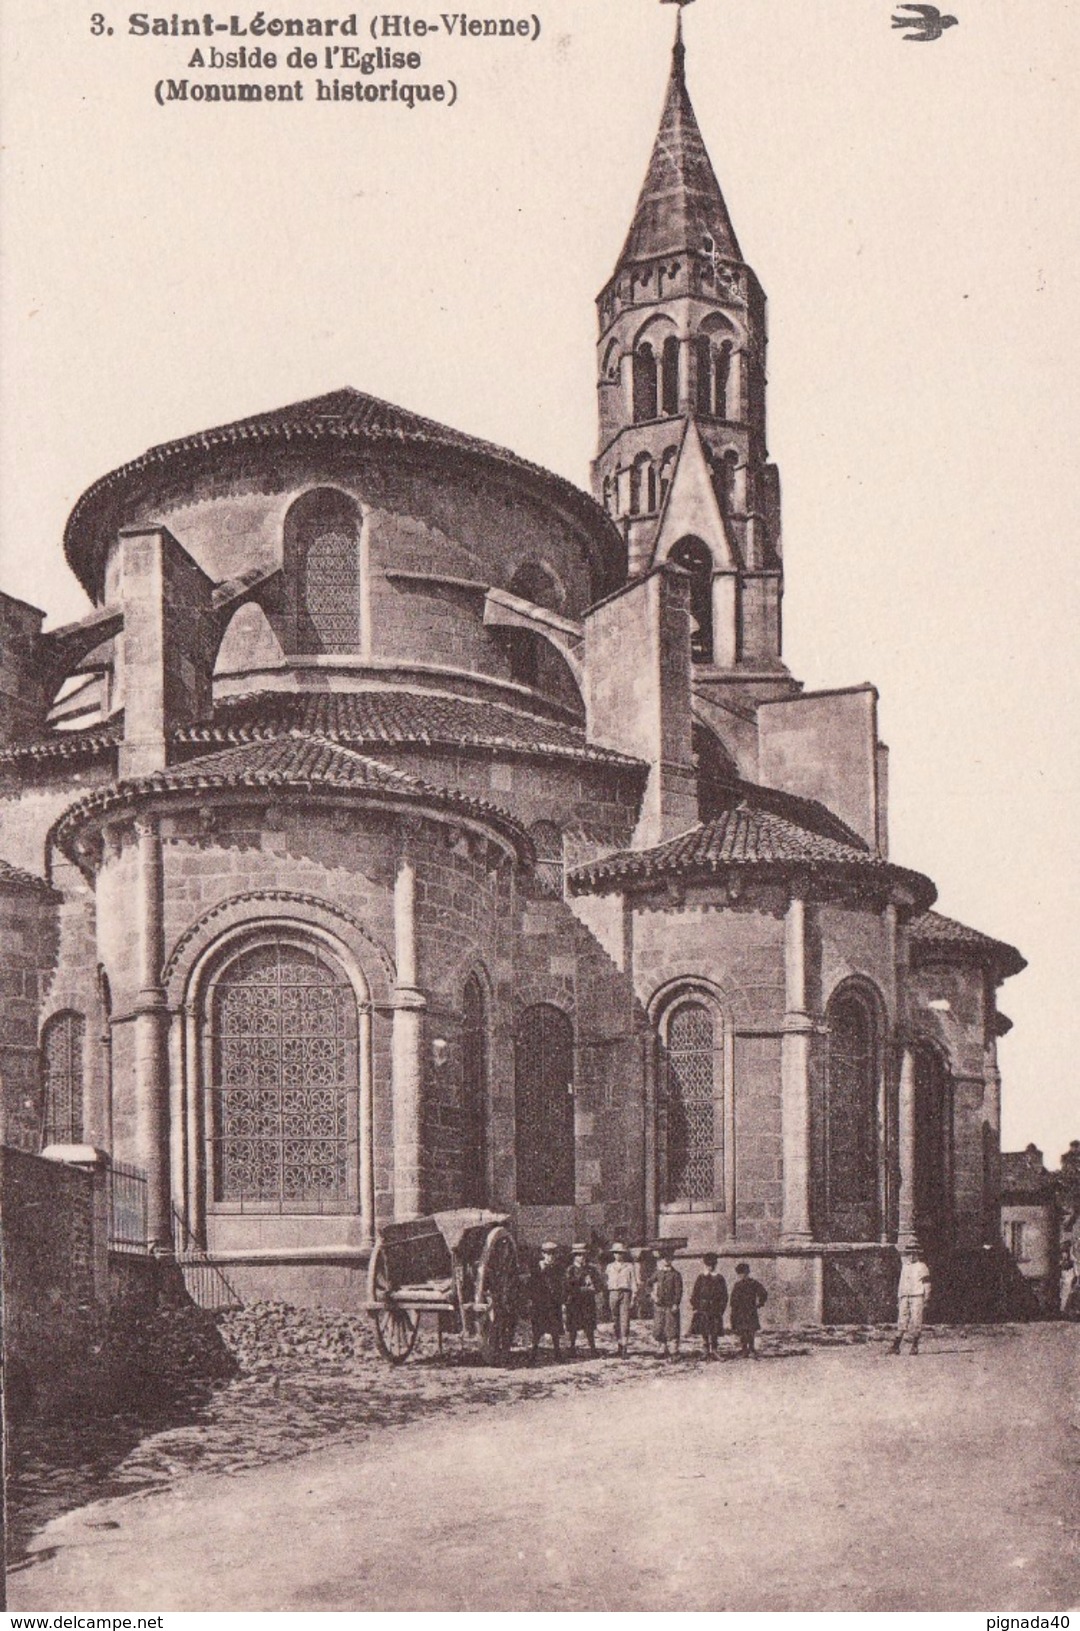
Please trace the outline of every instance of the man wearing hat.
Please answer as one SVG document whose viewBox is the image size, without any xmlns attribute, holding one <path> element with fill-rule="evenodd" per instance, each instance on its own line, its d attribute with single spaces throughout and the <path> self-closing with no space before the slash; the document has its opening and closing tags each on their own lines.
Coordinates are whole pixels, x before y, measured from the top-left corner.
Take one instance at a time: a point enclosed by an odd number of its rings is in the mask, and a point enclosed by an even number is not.
<svg viewBox="0 0 1080 1631">
<path fill-rule="evenodd" d="M 571 1356 L 575 1355 L 578 1332 L 584 1332 L 591 1355 L 596 1356 L 595 1332 L 597 1321 L 597 1297 L 599 1282 L 597 1270 L 587 1259 L 588 1248 L 585 1242 L 576 1242 L 571 1247 L 572 1260 L 564 1278 L 564 1318 Z"/>
<path fill-rule="evenodd" d="M 723 1332 L 723 1316 L 729 1299 L 726 1279 L 717 1273 L 718 1253 L 708 1252 L 703 1255 L 704 1271 L 696 1278 L 689 1303 L 693 1312 L 690 1334 L 702 1336 L 704 1357 L 713 1360 L 718 1359 L 718 1340 Z"/>
<path fill-rule="evenodd" d="M 654 1337 L 662 1344 L 665 1359 L 672 1357 L 671 1345 L 673 1344 L 676 1358 L 679 1352 L 681 1329 L 681 1303 L 684 1289 L 682 1277 L 674 1265 L 675 1248 L 671 1245 L 661 1245 L 660 1250 L 661 1265 L 652 1286 L 652 1297 L 654 1309 Z"/>
<path fill-rule="evenodd" d="M 557 1261 L 558 1243 L 547 1239 L 540 1245 L 541 1256 L 530 1280 L 530 1309 L 532 1333 L 532 1360 L 536 1360 L 542 1338 L 545 1334 L 551 1337 L 555 1359 L 560 1358 L 560 1339 L 563 1333 L 561 1310 L 563 1301 L 563 1276 Z"/>
<path fill-rule="evenodd" d="M 637 1269 L 625 1244 L 617 1241 L 612 1248 L 612 1260 L 606 1267 L 605 1278 L 614 1324 L 619 1356 L 627 1357 L 632 1303 L 638 1289 L 639 1282 Z"/>
</svg>

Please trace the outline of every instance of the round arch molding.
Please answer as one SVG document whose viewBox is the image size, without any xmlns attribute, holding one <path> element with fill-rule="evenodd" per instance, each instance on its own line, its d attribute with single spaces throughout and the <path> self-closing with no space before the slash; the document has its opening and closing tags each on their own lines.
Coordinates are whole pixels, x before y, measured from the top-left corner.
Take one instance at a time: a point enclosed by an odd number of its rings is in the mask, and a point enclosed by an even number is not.
<svg viewBox="0 0 1080 1631">
<path fill-rule="evenodd" d="M 185 930 L 166 959 L 162 980 L 169 1008 L 180 1009 L 188 1002 L 196 974 L 224 943 L 244 934 L 273 927 L 286 928 L 299 932 L 310 931 L 347 951 L 364 981 L 371 1006 L 387 1006 L 396 977 L 394 960 L 387 949 L 343 909 L 316 896 L 293 891 L 269 890 L 245 893 L 217 903 Z"/>
</svg>

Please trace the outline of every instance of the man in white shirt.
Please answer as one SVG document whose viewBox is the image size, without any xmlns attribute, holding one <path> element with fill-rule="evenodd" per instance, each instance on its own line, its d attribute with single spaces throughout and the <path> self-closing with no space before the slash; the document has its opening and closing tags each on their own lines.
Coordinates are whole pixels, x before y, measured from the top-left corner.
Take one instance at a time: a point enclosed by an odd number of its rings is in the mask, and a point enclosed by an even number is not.
<svg viewBox="0 0 1080 1631">
<path fill-rule="evenodd" d="M 639 1282 L 638 1270 L 625 1244 L 618 1242 L 612 1246 L 613 1260 L 606 1267 L 605 1278 L 614 1325 L 619 1355 L 625 1357 L 628 1351 L 632 1302 L 638 1290 Z"/>
<path fill-rule="evenodd" d="M 911 1335 L 911 1355 L 918 1353 L 926 1306 L 931 1291 L 930 1270 L 922 1260 L 918 1245 L 914 1243 L 904 1249 L 898 1289 L 898 1308 L 897 1333 L 890 1350 L 892 1354 L 900 1354 L 905 1331 Z"/>
</svg>

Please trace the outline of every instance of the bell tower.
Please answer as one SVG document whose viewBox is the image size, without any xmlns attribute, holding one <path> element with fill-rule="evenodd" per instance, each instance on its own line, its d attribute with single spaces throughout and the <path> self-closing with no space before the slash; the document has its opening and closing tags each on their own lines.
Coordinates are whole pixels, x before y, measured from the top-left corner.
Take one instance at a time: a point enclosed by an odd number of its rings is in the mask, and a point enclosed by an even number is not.
<svg viewBox="0 0 1080 1631">
<path fill-rule="evenodd" d="M 695 687 L 708 688 L 768 675 L 787 680 L 780 658 L 782 584 L 779 476 L 766 451 L 765 294 L 743 256 L 688 95 L 679 3 L 679 20 L 660 126 L 627 238 L 611 278 L 598 297 L 598 453 L 593 465 L 594 495 L 624 531 L 631 579 L 667 559 L 690 571 Z"/>
</svg>

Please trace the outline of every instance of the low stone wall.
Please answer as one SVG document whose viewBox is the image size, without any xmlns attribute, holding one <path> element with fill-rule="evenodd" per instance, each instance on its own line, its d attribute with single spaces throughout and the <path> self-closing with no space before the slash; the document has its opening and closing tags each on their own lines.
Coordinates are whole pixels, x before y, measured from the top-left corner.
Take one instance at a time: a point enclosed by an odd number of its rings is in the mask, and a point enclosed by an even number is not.
<svg viewBox="0 0 1080 1631">
<path fill-rule="evenodd" d="M 0 1148 L 0 1252 L 2 1263 L 4 1384 L 7 1411 L 13 1419 L 39 1410 L 62 1415 L 78 1409 L 109 1409 L 128 1386 L 139 1347 L 138 1330 L 152 1319 L 169 1288 L 159 1265 L 147 1256 L 109 1254 L 106 1174 L 5 1147 Z"/>
</svg>

